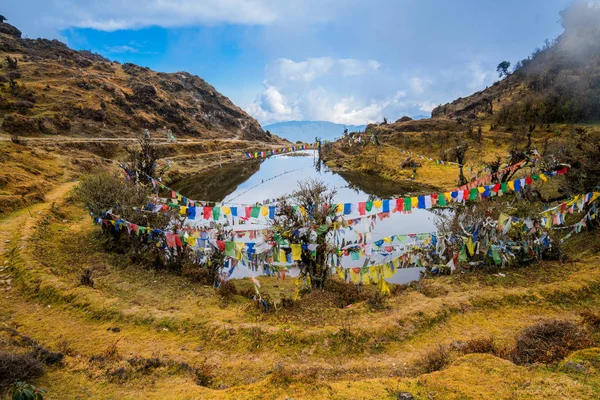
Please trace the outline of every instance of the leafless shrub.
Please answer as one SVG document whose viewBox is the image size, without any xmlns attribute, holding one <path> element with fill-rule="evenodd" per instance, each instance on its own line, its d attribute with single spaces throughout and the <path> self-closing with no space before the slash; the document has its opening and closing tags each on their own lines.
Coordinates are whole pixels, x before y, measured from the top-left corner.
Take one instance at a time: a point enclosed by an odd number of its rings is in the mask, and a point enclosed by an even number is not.
<svg viewBox="0 0 600 400">
<path fill-rule="evenodd" d="M 551 320 L 536 324 L 525 329 L 517 339 L 516 345 L 509 355 L 510 359 L 516 364 L 548 363 L 552 363 L 562 359 L 572 352 L 578 350 L 592 346 L 593 343 L 586 331 L 573 323 L 568 321 Z"/>
<path fill-rule="evenodd" d="M 0 388 L 4 388 L 17 381 L 23 381 L 38 378 L 45 372 L 43 366 L 39 359 L 38 359 L 31 354 L 16 354 L 0 351 Z"/>
<path fill-rule="evenodd" d="M 94 288 L 94 284 L 93 275 L 94 268 L 92 267 L 93 268 L 88 268 L 83 271 L 80 278 L 80 283 L 85 286 L 87 286 L 91 288 Z"/>
<path fill-rule="evenodd" d="M 450 363 L 452 350 L 450 346 L 439 344 L 437 344 L 434 348 L 427 351 L 417 360 L 415 364 L 416 370 L 420 373 L 429 373 L 441 370 L 447 366 Z"/>
</svg>

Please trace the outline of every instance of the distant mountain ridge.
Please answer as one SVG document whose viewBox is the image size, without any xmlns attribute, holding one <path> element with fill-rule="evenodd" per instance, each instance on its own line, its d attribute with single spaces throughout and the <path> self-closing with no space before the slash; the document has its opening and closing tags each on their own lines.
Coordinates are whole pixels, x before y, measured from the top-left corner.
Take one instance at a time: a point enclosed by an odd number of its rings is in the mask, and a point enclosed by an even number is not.
<svg viewBox="0 0 600 400">
<path fill-rule="evenodd" d="M 350 125 L 338 124 L 326 121 L 287 121 L 263 126 L 264 130 L 293 142 L 299 141 L 306 142 L 314 142 L 316 137 L 329 140 L 342 135 L 346 128 L 349 132 L 364 131 L 367 125 Z"/>
</svg>

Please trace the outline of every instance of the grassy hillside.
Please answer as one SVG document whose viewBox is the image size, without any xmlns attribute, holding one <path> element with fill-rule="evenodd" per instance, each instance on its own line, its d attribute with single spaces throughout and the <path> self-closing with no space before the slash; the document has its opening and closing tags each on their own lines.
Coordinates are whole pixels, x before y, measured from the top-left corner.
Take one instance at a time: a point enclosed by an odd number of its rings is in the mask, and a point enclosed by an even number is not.
<svg viewBox="0 0 600 400">
<path fill-rule="evenodd" d="M 264 133 L 257 121 L 251 117 L 202 79 L 185 72 L 162 73 L 132 64 L 120 64 L 86 51 L 73 51 L 57 40 L 37 39 L 22 39 L 20 31 L 6 23 L 0 23 L 0 126 L 4 132 L 25 135 L 58 135 L 105 137 L 121 137 L 145 129 L 159 132 L 166 138 L 168 128 L 178 135 L 202 138 L 219 138 L 272 141 L 276 139 Z"/>
<path fill-rule="evenodd" d="M 435 108 L 432 113 L 433 118 L 444 118 L 470 120 L 475 122 L 479 120 L 491 120 L 497 125 L 508 127 L 518 127 L 524 124 L 532 124 L 543 125 L 555 123 L 580 123 L 600 121 L 600 44 L 597 39 L 600 35 L 600 9 L 596 6 L 589 6 L 584 2 L 576 2 L 562 12 L 560 17 L 564 32 L 554 40 L 547 40 L 542 48 L 535 49 L 530 57 L 517 63 L 513 71 L 510 75 L 484 90 L 469 96 Z"/>
<path fill-rule="evenodd" d="M 374 287 L 367 286 L 354 294 L 342 290 L 311 293 L 298 302 L 266 314 L 258 309 L 250 298 L 252 283 L 247 280 L 236 281 L 237 292 L 220 292 L 194 282 L 190 277 L 173 275 L 126 262 L 121 255 L 105 251 L 98 233 L 83 209 L 67 195 L 72 184 L 62 185 L 48 195 L 48 202 L 2 220 L 0 256 L 1 276 L 0 349 L 22 355 L 30 351 L 33 345 L 64 355 L 60 364 L 47 363 L 43 377 L 32 381 L 48 390 L 47 399 L 74 398 L 86 395 L 95 398 L 305 398 L 395 398 L 399 392 L 411 392 L 417 399 L 440 398 L 551 398 L 590 399 L 600 395 L 599 367 L 598 332 L 581 317 L 582 312 L 599 313 L 600 264 L 597 233 L 584 234 L 576 240 L 587 243 L 590 253 L 580 254 L 576 242 L 570 255 L 578 257 L 567 263 L 551 262 L 505 271 L 505 276 L 476 273 L 429 279 L 413 285 L 395 288 L 392 297 L 377 300 Z M 569 321 L 587 332 L 586 351 L 567 351 L 568 356 L 545 365 L 519 365 L 511 362 L 511 352 L 523 330 L 535 323 L 552 320 Z M 292 297 L 296 289 L 292 280 L 278 281 L 273 278 L 261 278 L 263 293 L 276 302 Z M 93 287 L 81 284 L 82 272 L 92 267 Z M 583 367 L 575 370 L 568 361 Z"/>
</svg>

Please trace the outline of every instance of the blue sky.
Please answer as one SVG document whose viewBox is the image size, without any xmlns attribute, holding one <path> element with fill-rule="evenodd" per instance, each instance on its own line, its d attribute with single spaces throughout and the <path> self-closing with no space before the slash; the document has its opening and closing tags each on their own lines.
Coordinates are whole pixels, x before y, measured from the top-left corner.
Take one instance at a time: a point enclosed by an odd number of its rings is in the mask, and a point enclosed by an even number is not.
<svg viewBox="0 0 600 400">
<path fill-rule="evenodd" d="M 120 62 L 131 62 L 164 72 L 187 71 L 200 76 L 264 124 L 289 120 L 325 120 L 340 123 L 357 124 L 380 121 L 384 116 L 393 121 L 404 115 L 428 114 L 434 106 L 480 90 L 497 80 L 496 65 L 505 59 L 513 63 L 527 56 L 547 38 L 553 38 L 562 32 L 558 12 L 569 4 L 567 0 L 261 0 L 3 0 L 0 12 L 29 38 L 43 37 L 60 39 L 75 49 L 88 49 Z"/>
</svg>

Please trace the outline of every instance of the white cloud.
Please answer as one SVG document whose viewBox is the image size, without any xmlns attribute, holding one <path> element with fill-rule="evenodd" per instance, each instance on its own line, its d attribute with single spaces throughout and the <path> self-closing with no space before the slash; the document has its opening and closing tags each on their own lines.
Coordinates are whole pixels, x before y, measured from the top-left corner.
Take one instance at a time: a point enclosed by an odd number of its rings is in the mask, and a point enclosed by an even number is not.
<svg viewBox="0 0 600 400">
<path fill-rule="evenodd" d="M 418 103 L 419 109 L 422 111 L 427 112 L 431 112 L 437 105 L 431 102 L 425 101 L 424 102 Z"/>
<path fill-rule="evenodd" d="M 431 79 L 427 78 L 417 77 L 412 77 L 409 82 L 412 92 L 416 95 L 421 95 L 424 93 L 427 86 L 432 83 Z"/>
<path fill-rule="evenodd" d="M 248 106 L 247 111 L 256 118 L 262 121 L 286 121 L 296 119 L 297 113 L 293 106 L 285 96 L 276 88 L 265 81 L 264 83 L 265 89 L 258 95 L 253 103 Z"/>
<path fill-rule="evenodd" d="M 331 57 L 322 57 L 318 58 L 309 58 L 303 61 L 295 61 L 285 58 L 281 58 L 272 63 L 267 66 L 267 76 L 272 80 L 281 81 L 285 80 L 294 81 L 298 81 L 307 83 L 328 75 L 335 75 L 345 77 L 364 75 L 378 70 L 380 66 L 379 62 L 375 60 L 341 59 L 335 59 Z"/>
<path fill-rule="evenodd" d="M 263 123 L 268 123 L 295 119 L 322 120 L 350 124 L 361 124 L 382 119 L 382 110 L 388 105 L 406 96 L 406 91 L 397 90 L 390 98 L 366 100 L 364 95 L 359 98 L 353 96 L 352 90 L 348 90 L 348 86 L 359 84 L 367 77 L 376 77 L 381 66 L 377 60 L 339 59 L 328 57 L 320 57 L 297 61 L 281 58 L 267 65 L 265 69 L 266 78 L 263 90 L 247 108 L 248 112 Z"/>
<path fill-rule="evenodd" d="M 107 51 L 111 53 L 138 53 L 139 51 L 138 49 L 127 45 L 122 45 L 118 46 L 107 46 L 105 47 L 106 51 Z"/>
<path fill-rule="evenodd" d="M 104 0 L 100 2 L 73 2 L 69 1 L 72 12 L 72 26 L 83 28 L 90 28 L 105 31 L 113 31 L 123 29 L 136 29 L 151 26 L 173 27 L 207 23 L 222 23 L 253 24 L 262 25 L 271 23 L 277 19 L 277 15 L 266 0 L 206 0 L 202 1 L 190 0 L 130 0 L 126 1 L 114 0 Z"/>
<path fill-rule="evenodd" d="M 466 85 L 472 90 L 481 90 L 487 85 L 491 84 L 494 79 L 494 73 L 491 71 L 485 71 L 482 66 L 480 60 L 473 60 L 468 67 L 472 77 L 471 81 Z"/>
<path fill-rule="evenodd" d="M 404 79 L 390 75 L 390 68 L 385 68 L 376 60 L 347 59 L 327 57 L 320 57 L 297 61 L 286 58 L 278 59 L 266 66 L 264 88 L 246 110 L 263 124 L 292 120 L 323 120 L 337 123 L 358 125 L 382 121 L 384 116 L 392 120 L 404 115 L 413 115 L 429 112 L 436 107 L 437 98 L 430 96 L 433 80 L 427 76 L 408 76 Z"/>
</svg>

